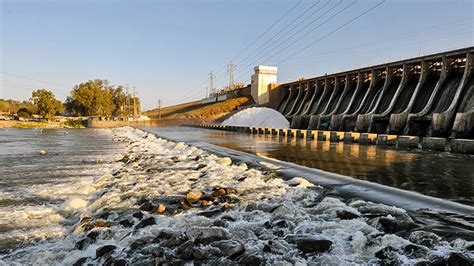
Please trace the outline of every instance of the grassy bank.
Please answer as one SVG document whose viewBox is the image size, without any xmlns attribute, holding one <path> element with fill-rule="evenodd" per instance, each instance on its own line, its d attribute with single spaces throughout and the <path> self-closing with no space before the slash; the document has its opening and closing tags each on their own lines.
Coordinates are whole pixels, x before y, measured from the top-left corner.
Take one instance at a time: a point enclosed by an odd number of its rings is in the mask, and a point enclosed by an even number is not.
<svg viewBox="0 0 474 266">
<path fill-rule="evenodd" d="M 84 128 L 84 126 L 82 122 L 82 119 L 68 119 L 67 121 L 63 122 L 56 122 L 52 121 L 48 122 L 42 122 L 22 121 L 0 121 L 0 128 Z"/>
</svg>

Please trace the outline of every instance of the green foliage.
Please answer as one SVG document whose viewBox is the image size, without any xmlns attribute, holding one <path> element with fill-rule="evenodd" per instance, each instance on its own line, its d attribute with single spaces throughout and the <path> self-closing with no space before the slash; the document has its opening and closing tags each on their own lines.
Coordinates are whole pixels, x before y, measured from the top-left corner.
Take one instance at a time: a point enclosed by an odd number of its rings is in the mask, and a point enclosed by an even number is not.
<svg viewBox="0 0 474 266">
<path fill-rule="evenodd" d="M 90 80 L 75 86 L 71 92 L 71 96 L 67 98 L 65 105 L 67 111 L 76 115 L 89 116 L 108 116 L 112 115 L 117 116 L 121 116 L 126 115 L 128 109 L 126 107 L 134 100 L 130 95 L 125 93 L 122 86 L 115 87 L 109 84 L 108 80 L 100 80 Z M 138 104 L 139 100 L 135 100 Z"/>
<path fill-rule="evenodd" d="M 39 115 L 50 120 L 54 117 L 54 115 L 62 110 L 62 105 L 60 101 L 56 99 L 52 92 L 45 89 L 40 89 L 33 91 L 31 100 L 38 110 Z"/>
<path fill-rule="evenodd" d="M 0 112 L 4 112 L 17 113 L 20 108 L 26 108 L 33 113 L 36 113 L 36 109 L 33 104 L 27 101 L 19 101 L 8 99 L 9 100 L 1 99 L 0 100 Z"/>
<path fill-rule="evenodd" d="M 81 118 L 77 119 L 67 119 L 65 123 L 66 126 L 72 128 L 83 128 L 85 127 L 84 122 Z"/>
<path fill-rule="evenodd" d="M 26 118 L 31 118 L 32 116 L 32 112 L 28 110 L 29 109 L 22 107 L 24 108 L 20 108 L 17 112 L 17 116 L 19 117 Z"/>
</svg>

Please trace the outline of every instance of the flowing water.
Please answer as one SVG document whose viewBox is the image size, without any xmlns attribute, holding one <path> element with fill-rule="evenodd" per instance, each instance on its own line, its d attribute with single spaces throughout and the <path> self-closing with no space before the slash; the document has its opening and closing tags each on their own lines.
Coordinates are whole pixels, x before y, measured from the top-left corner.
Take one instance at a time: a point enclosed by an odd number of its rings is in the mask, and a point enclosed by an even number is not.
<svg viewBox="0 0 474 266">
<path fill-rule="evenodd" d="M 474 156 L 458 155 L 442 152 L 413 151 L 389 149 L 372 145 L 366 146 L 355 144 L 335 143 L 320 141 L 289 139 L 266 135 L 253 135 L 231 132 L 182 127 L 180 128 L 150 128 L 146 130 L 170 139 L 188 142 L 197 142 L 201 141 L 261 156 L 290 162 L 309 167 L 353 177 L 360 179 L 408 190 L 435 197 L 447 199 L 473 206 L 474 202 Z"/>
<path fill-rule="evenodd" d="M 83 206 L 94 191 L 91 185 L 94 177 L 108 168 L 108 164 L 114 156 L 115 151 L 122 148 L 118 142 L 112 142 L 111 136 L 102 130 L 78 129 L 0 129 L 0 254 L 15 246 L 26 245 L 31 242 L 66 235 L 70 222 L 67 209 Z M 41 150 L 47 151 L 45 155 L 40 155 Z"/>
<path fill-rule="evenodd" d="M 239 243 L 244 243 L 249 253 L 238 260 L 245 260 L 246 256 L 262 250 L 270 235 L 275 234 L 284 245 L 270 247 L 287 251 L 276 254 L 266 252 L 262 254 L 270 265 L 289 258 L 290 262 L 303 261 L 326 264 L 375 263 L 379 261 L 374 255 L 381 247 L 392 246 L 401 249 L 411 243 L 403 236 L 381 232 L 376 218 L 363 216 L 364 209 L 377 209 L 385 219 L 396 219 L 410 224 L 412 220 L 403 209 L 358 200 L 345 203 L 336 198 L 319 196 L 325 194 L 322 188 L 311 188 L 312 184 L 302 179 L 295 178 L 286 182 L 280 179 L 274 179 L 255 169 L 248 169 L 245 164 L 234 165 L 230 158 L 221 158 L 185 144 L 169 142 L 142 131 L 129 128 L 111 130 L 74 129 L 9 129 L 0 131 L 0 265 L 24 264 L 51 265 L 68 265 L 80 261 L 87 264 L 98 265 L 115 261 L 153 265 L 161 260 L 186 259 L 178 250 L 186 245 L 168 247 L 151 240 L 161 232 L 172 229 L 179 235 L 192 236 L 194 232 L 218 230 L 213 224 L 224 221 L 226 229 L 219 229 Z M 449 156 L 445 154 L 402 152 L 362 146 L 272 139 L 267 137 L 187 128 L 156 129 L 148 129 L 166 137 L 190 142 L 204 141 L 239 150 L 359 177 L 366 176 L 371 181 L 419 183 L 413 176 L 427 182 L 430 174 L 436 184 L 442 183 L 435 171 L 440 171 L 450 180 L 464 183 L 451 189 L 450 199 L 472 202 L 472 185 L 462 180 L 471 177 L 472 157 Z M 205 190 L 217 184 L 240 191 L 236 205 L 224 202 L 230 209 L 220 209 L 216 217 L 201 216 L 201 211 L 207 209 L 199 204 L 184 208 L 180 212 L 164 215 L 153 211 L 145 213 L 143 219 L 136 216 L 137 210 L 142 209 L 141 200 L 151 198 L 159 202 L 181 195 L 192 188 Z M 469 232 L 448 237 L 425 254 L 429 260 L 400 251 L 398 258 L 403 263 L 433 261 L 437 256 L 450 257 L 453 251 L 467 254 L 470 243 L 461 238 L 474 239 Z M 300 252 L 287 243 L 287 235 L 296 236 L 303 233 L 331 239 L 331 250 L 322 255 L 301 257 Z M 291 226 L 284 233 L 264 225 L 283 217 Z M 338 219 L 337 211 L 352 211 L 356 217 L 348 220 Z M 102 258 L 97 251 L 112 244 L 114 251 Z M 260 205 L 280 206 L 267 214 L 259 210 Z M 440 188 L 434 190 L 436 195 L 449 195 Z M 152 218 L 153 224 L 144 225 Z M 236 261 L 227 259 L 227 265 Z M 467 222 L 466 228 L 473 227 Z M 421 166 L 430 162 L 430 166 Z"/>
</svg>

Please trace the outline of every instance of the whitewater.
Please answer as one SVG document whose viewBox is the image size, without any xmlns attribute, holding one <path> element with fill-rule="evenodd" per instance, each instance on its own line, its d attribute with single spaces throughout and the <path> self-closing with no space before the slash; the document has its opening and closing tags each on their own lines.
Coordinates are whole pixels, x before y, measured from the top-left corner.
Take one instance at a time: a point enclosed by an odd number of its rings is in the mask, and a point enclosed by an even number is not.
<svg viewBox="0 0 474 266">
<path fill-rule="evenodd" d="M 458 238 L 451 239 L 426 231 L 403 209 L 356 199 L 345 199 L 327 195 L 323 188 L 298 177 L 284 181 L 270 170 L 264 171 L 252 168 L 243 163 L 234 163 L 230 158 L 220 157 L 184 143 L 165 140 L 142 130 L 127 127 L 100 131 L 120 144 L 121 149 L 104 157 L 104 162 L 95 169 L 96 177 L 72 188 L 81 190 L 58 205 L 41 211 L 50 221 L 50 227 L 61 227 L 55 234 L 0 254 L 0 265 L 28 264 L 45 265 L 84 264 L 101 265 L 148 264 L 152 265 L 169 263 L 238 264 L 298 265 L 313 264 L 376 264 L 387 263 L 402 264 L 431 263 L 443 261 L 473 261 L 473 242 Z M 407 227 L 401 232 L 392 230 L 385 225 L 394 221 Z"/>
</svg>

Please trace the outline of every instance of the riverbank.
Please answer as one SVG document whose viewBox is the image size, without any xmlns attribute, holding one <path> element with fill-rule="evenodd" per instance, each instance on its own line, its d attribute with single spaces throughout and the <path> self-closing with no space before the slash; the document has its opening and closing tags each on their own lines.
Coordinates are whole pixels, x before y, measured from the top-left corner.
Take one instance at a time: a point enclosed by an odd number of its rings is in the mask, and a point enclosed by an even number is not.
<svg viewBox="0 0 474 266">
<path fill-rule="evenodd" d="M 353 198 L 342 198 L 328 194 L 324 188 L 312 185 L 304 179 L 295 177 L 286 181 L 280 179 L 276 171 L 255 169 L 244 163 L 237 163 L 226 157 L 220 157 L 195 147 L 158 138 L 153 134 L 130 128 L 103 130 L 127 148 L 116 154 L 118 161 L 106 163 L 113 168 L 93 182 L 94 193 L 89 200 L 68 205 L 69 230 L 61 237 L 12 250 L 0 257 L 2 263 L 39 264 L 136 263 L 151 264 L 198 262 L 213 264 L 279 264 L 314 263 L 319 264 L 390 263 L 401 264 L 459 262 L 472 263 L 472 249 L 474 243 L 460 237 L 442 236 L 432 233 L 426 225 L 418 221 L 403 209 Z"/>
<path fill-rule="evenodd" d="M 50 128 L 48 129 L 57 128 L 86 128 L 80 123 L 76 123 L 75 121 L 71 122 L 66 121 L 60 122 L 51 121 L 47 122 L 24 121 L 23 121 L 10 120 L 8 121 L 0 121 L 0 128 Z"/>
</svg>

